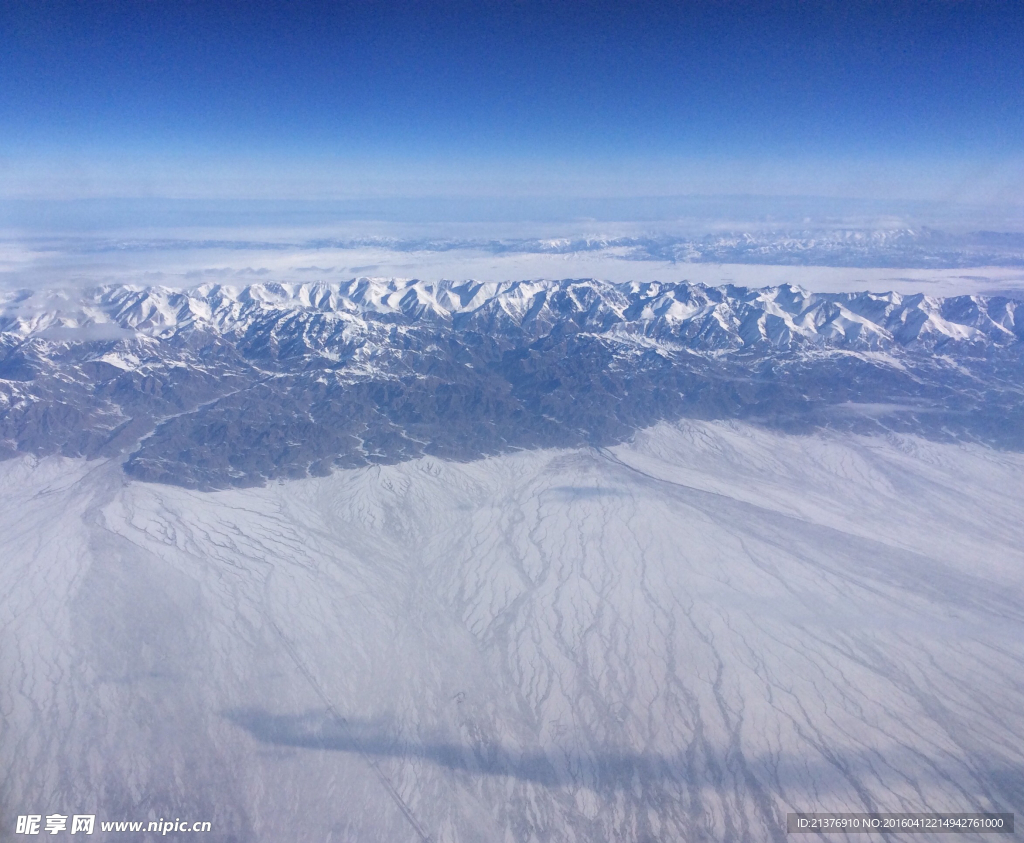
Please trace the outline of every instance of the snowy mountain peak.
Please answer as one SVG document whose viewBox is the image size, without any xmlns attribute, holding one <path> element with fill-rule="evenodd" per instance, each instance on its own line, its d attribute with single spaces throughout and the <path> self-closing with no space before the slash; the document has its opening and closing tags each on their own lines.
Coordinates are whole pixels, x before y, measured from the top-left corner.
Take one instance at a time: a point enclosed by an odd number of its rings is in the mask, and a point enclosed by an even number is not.
<svg viewBox="0 0 1024 843">
<path fill-rule="evenodd" d="M 480 283 L 360 278 L 341 283 L 259 284 L 242 287 L 209 285 L 181 291 L 158 287 L 104 287 L 80 292 L 76 299 L 29 292 L 10 293 L 0 303 L 0 330 L 26 340 L 56 328 L 77 329 L 104 324 L 154 337 L 167 337 L 186 330 L 233 336 L 274 329 L 280 323 L 295 320 L 325 326 L 396 324 L 412 327 L 430 324 L 461 330 L 507 330 L 537 333 L 562 323 L 567 329 L 600 333 L 615 329 L 618 335 L 633 333 L 697 351 L 768 345 L 786 350 L 806 345 L 868 349 L 925 345 L 933 348 L 947 344 L 1008 345 L 1024 338 L 1018 303 L 1010 299 L 966 296 L 944 299 L 894 293 L 812 293 L 791 284 L 761 289 L 681 283 L 612 284 L 591 280 Z"/>
</svg>

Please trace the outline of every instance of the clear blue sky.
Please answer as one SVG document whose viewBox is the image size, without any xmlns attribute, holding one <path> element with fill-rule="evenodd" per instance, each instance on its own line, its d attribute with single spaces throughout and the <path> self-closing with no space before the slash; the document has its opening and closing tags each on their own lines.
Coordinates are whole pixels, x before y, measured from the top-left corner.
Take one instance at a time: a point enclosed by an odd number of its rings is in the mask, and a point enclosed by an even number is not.
<svg viewBox="0 0 1024 843">
<path fill-rule="evenodd" d="M 535 2 L 528 0 L 457 2 L 257 3 L 0 0 L 0 196 L 152 195 L 258 197 L 531 193 L 548 194 L 782 193 L 1018 201 L 1024 178 L 1024 3 L 957 0 L 921 2 Z"/>
</svg>

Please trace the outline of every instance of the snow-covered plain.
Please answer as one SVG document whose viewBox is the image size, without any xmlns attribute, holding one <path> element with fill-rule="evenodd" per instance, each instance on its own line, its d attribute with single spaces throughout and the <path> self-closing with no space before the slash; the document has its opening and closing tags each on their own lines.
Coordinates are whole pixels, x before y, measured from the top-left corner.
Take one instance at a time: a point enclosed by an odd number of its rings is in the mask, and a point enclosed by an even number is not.
<svg viewBox="0 0 1024 843">
<path fill-rule="evenodd" d="M 117 461 L 19 458 L 0 464 L 0 759 L 0 809 L 4 815 L 95 813 L 102 819 L 177 817 L 212 821 L 216 841 L 614 841 L 784 840 L 786 811 L 1024 811 L 1024 455 L 903 437 L 791 436 L 735 423 L 682 422 L 638 432 L 633 442 L 605 450 L 534 450 L 462 463 L 426 458 L 249 489 L 205 493 L 126 480 Z"/>
</svg>

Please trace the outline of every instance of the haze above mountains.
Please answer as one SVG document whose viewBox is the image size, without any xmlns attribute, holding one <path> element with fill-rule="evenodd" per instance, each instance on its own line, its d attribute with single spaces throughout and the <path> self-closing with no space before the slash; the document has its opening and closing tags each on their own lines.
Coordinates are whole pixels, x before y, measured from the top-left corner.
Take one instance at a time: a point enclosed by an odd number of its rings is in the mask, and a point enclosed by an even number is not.
<svg viewBox="0 0 1024 843">
<path fill-rule="evenodd" d="M 931 295 L 990 294 L 1024 289 L 1024 224 L 1014 208 L 963 208 L 953 205 L 746 197 L 657 197 L 631 201 L 451 200 L 434 199 L 368 202 L 245 202 L 112 200 L 12 202 L 0 219 L 0 286 L 8 289 L 122 284 L 187 288 L 207 282 L 227 284 L 341 282 L 362 276 L 440 281 L 593 278 L 619 283 L 640 282 L 726 284 L 754 287 L 794 284 L 818 292 L 872 291 L 925 292 Z"/>
</svg>

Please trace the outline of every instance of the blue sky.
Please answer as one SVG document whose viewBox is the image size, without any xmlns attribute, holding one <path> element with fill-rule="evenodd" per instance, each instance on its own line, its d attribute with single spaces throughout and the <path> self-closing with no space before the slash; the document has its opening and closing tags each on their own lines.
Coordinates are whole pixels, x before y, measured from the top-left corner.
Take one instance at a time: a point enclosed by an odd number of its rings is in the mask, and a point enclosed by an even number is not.
<svg viewBox="0 0 1024 843">
<path fill-rule="evenodd" d="M 1024 181 L 1024 4 L 1017 2 L 624 2 L 612 3 L 481 0 L 474 2 L 245 3 L 187 2 L 34 2 L 0 5 L 0 195 L 30 197 L 148 196 L 317 199 L 369 196 L 494 195 L 632 196 L 686 194 L 787 194 L 1020 204 Z"/>
</svg>

